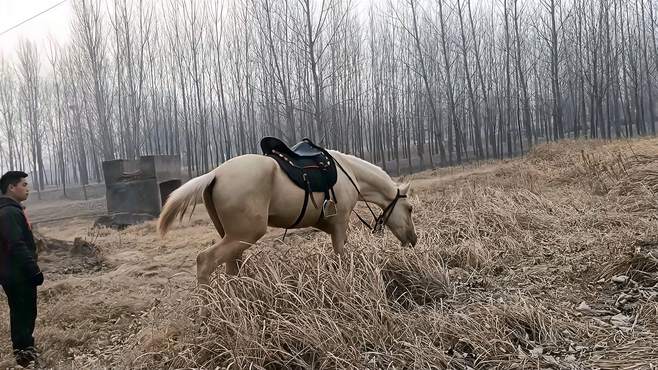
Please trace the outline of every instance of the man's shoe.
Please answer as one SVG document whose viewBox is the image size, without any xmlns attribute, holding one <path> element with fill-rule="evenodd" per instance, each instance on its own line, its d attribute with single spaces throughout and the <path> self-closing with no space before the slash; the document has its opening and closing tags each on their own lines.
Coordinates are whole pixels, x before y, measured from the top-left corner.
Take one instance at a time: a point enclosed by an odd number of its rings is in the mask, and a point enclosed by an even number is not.
<svg viewBox="0 0 658 370">
<path fill-rule="evenodd" d="M 34 347 L 29 347 L 22 350 L 14 350 L 14 354 L 17 364 L 22 367 L 28 367 L 32 363 L 36 363 L 37 357 L 37 353 Z"/>
<path fill-rule="evenodd" d="M 31 359 L 22 352 L 24 351 L 19 351 L 19 353 L 17 354 L 15 354 L 15 359 L 17 364 L 22 367 L 27 367 L 30 365 L 31 361 Z"/>
<path fill-rule="evenodd" d="M 37 351 L 35 347 L 33 346 L 29 346 L 25 348 L 24 351 L 34 355 L 35 356 L 37 356 Z"/>
</svg>

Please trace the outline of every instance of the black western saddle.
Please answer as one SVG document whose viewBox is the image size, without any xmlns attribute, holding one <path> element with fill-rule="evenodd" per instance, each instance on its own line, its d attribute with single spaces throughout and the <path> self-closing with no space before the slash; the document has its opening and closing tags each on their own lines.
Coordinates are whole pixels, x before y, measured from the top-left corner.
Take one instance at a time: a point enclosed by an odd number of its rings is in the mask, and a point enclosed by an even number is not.
<svg viewBox="0 0 658 370">
<path fill-rule="evenodd" d="M 272 137 L 266 137 L 261 140 L 260 144 L 263 154 L 276 160 L 281 168 L 294 184 L 305 191 L 304 200 L 301 212 L 296 220 L 289 228 L 297 226 L 303 218 L 310 198 L 315 208 L 319 208 L 311 194 L 315 192 L 324 192 L 324 200 L 321 213 L 321 219 L 330 217 L 336 214 L 336 198 L 333 188 L 337 181 L 337 171 L 335 159 L 323 148 L 314 144 L 310 139 L 306 138 L 290 148 L 279 139 Z"/>
</svg>

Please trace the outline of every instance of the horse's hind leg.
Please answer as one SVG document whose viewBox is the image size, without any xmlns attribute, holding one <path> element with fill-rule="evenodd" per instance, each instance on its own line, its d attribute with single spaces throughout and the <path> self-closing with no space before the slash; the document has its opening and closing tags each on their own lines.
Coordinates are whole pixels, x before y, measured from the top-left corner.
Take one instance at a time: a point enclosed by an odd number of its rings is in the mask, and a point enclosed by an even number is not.
<svg viewBox="0 0 658 370">
<path fill-rule="evenodd" d="M 227 235 L 219 242 L 199 253 L 197 257 L 197 279 L 199 287 L 206 288 L 209 286 L 211 275 L 221 263 L 226 263 L 226 273 L 230 275 L 236 275 L 238 271 L 240 260 L 244 251 L 264 235 L 265 230 L 249 237 L 237 238 Z M 203 299 L 200 313 L 201 317 L 208 318 L 208 312 L 207 305 L 209 301 L 207 295 L 202 295 Z M 264 224 L 263 230 L 268 227 Z"/>
<path fill-rule="evenodd" d="M 241 255 L 243 251 L 251 245 L 242 242 L 238 240 L 234 240 L 230 238 L 225 238 L 212 246 L 204 250 L 197 255 L 197 280 L 199 285 L 209 285 L 210 276 L 221 263 L 228 263 L 233 261 Z"/>
<path fill-rule="evenodd" d="M 197 281 L 200 288 L 205 289 L 209 287 L 210 279 L 211 275 L 221 263 L 227 263 L 227 270 L 228 272 L 230 263 L 234 261 L 236 257 L 241 255 L 248 245 L 246 245 L 237 240 L 233 240 L 225 238 L 212 246 L 204 250 L 197 255 Z M 209 312 L 207 306 L 209 303 L 208 292 L 201 292 L 202 301 L 200 311 L 200 316 L 204 319 L 208 318 Z"/>
<path fill-rule="evenodd" d="M 225 234 L 224 228 L 219 218 L 217 210 L 213 201 L 212 195 L 213 189 L 215 183 L 214 179 L 213 182 L 204 190 L 203 194 L 203 198 L 204 204 L 209 215 L 216 229 L 221 237 L 223 238 Z"/>
<path fill-rule="evenodd" d="M 235 256 L 232 260 L 226 262 L 226 273 L 229 275 L 237 275 L 242 265 L 242 252 L 241 252 Z"/>
</svg>

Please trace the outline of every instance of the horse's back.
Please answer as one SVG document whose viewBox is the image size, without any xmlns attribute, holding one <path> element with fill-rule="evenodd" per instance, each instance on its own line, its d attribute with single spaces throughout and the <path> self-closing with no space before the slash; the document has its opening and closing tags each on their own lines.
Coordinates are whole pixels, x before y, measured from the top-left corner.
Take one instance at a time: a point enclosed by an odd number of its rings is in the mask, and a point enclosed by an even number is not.
<svg viewBox="0 0 658 370">
<path fill-rule="evenodd" d="M 241 156 L 235 157 L 225 162 L 215 169 L 216 180 L 213 191 L 213 201 L 217 206 L 227 208 L 262 207 L 262 202 L 268 202 L 271 195 L 272 182 L 277 168 L 276 162 L 262 155 L 247 154 Z"/>
<path fill-rule="evenodd" d="M 272 175 L 275 170 L 277 165 L 276 162 L 266 156 L 254 154 L 245 154 L 230 159 L 217 167 L 216 171 L 224 175 L 236 175 L 240 177 L 261 177 L 264 175 Z"/>
</svg>

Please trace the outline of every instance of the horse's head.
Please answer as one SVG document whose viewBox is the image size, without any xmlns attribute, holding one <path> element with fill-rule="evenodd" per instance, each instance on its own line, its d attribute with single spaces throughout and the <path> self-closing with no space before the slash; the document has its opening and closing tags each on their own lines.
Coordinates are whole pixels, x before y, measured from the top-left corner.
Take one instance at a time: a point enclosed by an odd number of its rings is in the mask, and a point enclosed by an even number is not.
<svg viewBox="0 0 658 370">
<path fill-rule="evenodd" d="M 417 239 L 415 228 L 412 217 L 412 207 L 408 200 L 407 196 L 411 185 L 408 183 L 401 186 L 399 189 L 397 200 L 392 203 L 393 207 L 386 223 L 389 228 L 402 244 L 402 246 L 415 246 Z"/>
</svg>

